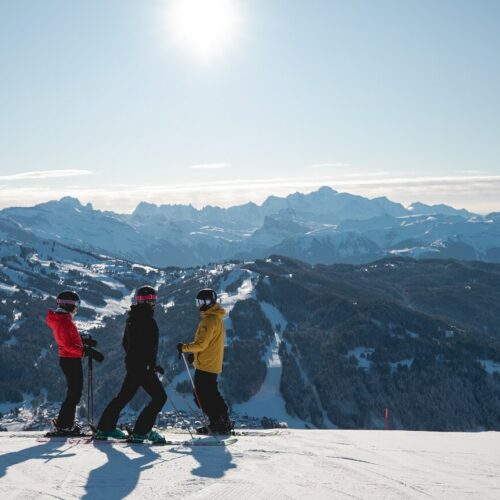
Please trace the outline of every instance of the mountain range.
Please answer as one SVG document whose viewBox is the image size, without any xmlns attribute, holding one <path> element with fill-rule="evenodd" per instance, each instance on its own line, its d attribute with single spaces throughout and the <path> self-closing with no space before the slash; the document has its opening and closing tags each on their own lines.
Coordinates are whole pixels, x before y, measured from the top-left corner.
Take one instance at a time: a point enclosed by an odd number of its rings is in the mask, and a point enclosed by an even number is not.
<svg viewBox="0 0 500 500">
<path fill-rule="evenodd" d="M 43 239 L 13 223 L 4 223 L 2 230 L 16 231 L 15 238 L 0 241 L 0 413 L 29 402 L 43 421 L 46 403 L 60 401 L 65 391 L 51 334 L 43 320 L 57 293 L 66 287 L 79 291 L 83 301 L 76 320 L 80 331 L 93 334 L 106 358 L 103 363 L 94 367 L 96 411 L 97 415 L 118 389 L 123 375 L 123 352 L 121 341 L 127 311 L 136 287 L 148 283 L 158 288 L 159 304 L 155 313 L 161 333 L 158 361 L 165 369 L 164 381 L 169 395 L 178 407 L 191 397 L 185 370 L 177 357 L 175 344 L 191 340 L 199 319 L 193 300 L 198 289 L 208 286 L 215 288 L 227 313 L 225 362 L 220 386 L 235 415 L 264 416 L 298 427 L 384 428 L 383 408 L 390 407 L 392 427 L 400 429 L 452 430 L 500 430 L 500 265 L 491 263 L 392 256 L 367 264 L 312 264 L 280 255 L 249 261 L 224 262 L 189 268 L 158 268 L 82 250 L 57 241 Z M 131 410 L 138 410 L 147 398 L 141 392 L 131 404 Z M 86 418 L 85 402 L 80 409 L 80 417 Z"/>
<path fill-rule="evenodd" d="M 295 193 L 283 198 L 271 195 L 261 206 L 252 203 L 226 208 L 208 206 L 198 210 L 190 205 L 157 205 L 143 202 L 129 215 L 94 209 L 91 204 L 83 205 L 76 199 L 68 197 L 30 207 L 4 209 L 0 211 L 0 239 L 14 239 L 21 233 L 24 239 L 42 238 L 94 253 L 159 267 L 172 266 L 188 267 L 227 260 L 264 258 L 272 254 L 280 254 L 314 264 L 352 263 L 359 264 L 390 256 L 407 256 L 419 258 L 451 258 L 500 262 L 500 213 L 481 215 L 443 205 L 429 205 L 415 203 L 407 207 L 383 197 L 370 199 L 324 187 L 309 194 Z"/>
</svg>

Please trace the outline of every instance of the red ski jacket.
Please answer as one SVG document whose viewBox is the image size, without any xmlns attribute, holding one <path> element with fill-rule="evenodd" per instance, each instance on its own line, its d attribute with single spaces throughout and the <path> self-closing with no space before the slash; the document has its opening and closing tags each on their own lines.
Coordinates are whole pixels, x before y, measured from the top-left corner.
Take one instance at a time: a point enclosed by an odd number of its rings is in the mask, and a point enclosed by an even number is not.
<svg viewBox="0 0 500 500">
<path fill-rule="evenodd" d="M 52 329 L 59 351 L 59 356 L 66 358 L 83 358 L 83 345 L 81 337 L 78 332 L 77 328 L 73 321 L 70 313 L 59 313 L 49 309 L 46 319 L 46 324 Z"/>
</svg>

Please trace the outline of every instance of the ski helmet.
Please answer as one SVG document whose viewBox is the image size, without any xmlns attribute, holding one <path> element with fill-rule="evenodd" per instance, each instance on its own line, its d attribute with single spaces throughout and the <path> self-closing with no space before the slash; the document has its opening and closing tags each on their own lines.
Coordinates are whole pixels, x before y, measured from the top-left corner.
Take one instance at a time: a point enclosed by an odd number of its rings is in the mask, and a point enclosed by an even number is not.
<svg viewBox="0 0 500 500">
<path fill-rule="evenodd" d="M 208 309 L 214 305 L 217 301 L 217 296 L 216 292 L 212 289 L 206 288 L 208 289 L 203 289 L 199 291 L 196 297 L 196 304 L 199 309 L 203 311 Z"/>
<path fill-rule="evenodd" d="M 72 312 L 79 307 L 81 302 L 79 296 L 76 292 L 70 291 L 63 291 L 57 296 L 56 301 L 57 305 L 62 309 L 68 312 Z"/>
<path fill-rule="evenodd" d="M 135 295 L 135 299 L 138 304 L 146 302 L 147 303 L 154 304 L 158 297 L 155 289 L 149 286 L 142 286 L 137 290 Z"/>
</svg>

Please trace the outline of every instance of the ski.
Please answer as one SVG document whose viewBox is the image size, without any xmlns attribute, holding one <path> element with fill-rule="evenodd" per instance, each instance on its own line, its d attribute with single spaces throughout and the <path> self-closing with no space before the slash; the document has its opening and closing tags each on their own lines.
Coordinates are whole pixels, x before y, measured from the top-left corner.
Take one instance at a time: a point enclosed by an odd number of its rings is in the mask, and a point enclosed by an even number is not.
<svg viewBox="0 0 500 500">
<path fill-rule="evenodd" d="M 37 436 L 36 441 L 41 443 L 56 442 L 64 442 L 70 444 L 86 444 L 107 445 L 130 446 L 146 446 L 151 447 L 174 446 L 186 446 L 184 447 L 201 446 L 207 447 L 214 446 L 223 446 L 223 447 L 231 445 L 238 441 L 236 437 L 221 439 L 204 438 L 188 440 L 167 440 L 164 442 L 151 442 L 147 441 L 143 442 L 132 442 L 125 440 L 115 440 L 111 439 L 105 440 L 100 440 L 96 439 L 92 436 L 73 437 L 69 436 Z"/>
<path fill-rule="evenodd" d="M 289 434 L 289 431 L 281 429 L 275 429 L 267 431 L 268 430 L 248 429 L 234 429 L 234 435 L 239 436 L 273 436 Z"/>
<path fill-rule="evenodd" d="M 273 429 L 269 430 L 253 429 L 235 429 L 229 434 L 221 434 L 221 436 L 252 436 L 261 437 L 283 435 L 289 434 L 289 431 L 284 429 Z M 189 431 L 186 429 L 166 429 L 165 432 L 177 434 L 187 434 Z M 193 434 L 197 433 L 193 430 Z M 210 434 L 207 435 L 210 436 Z"/>
<path fill-rule="evenodd" d="M 10 438 L 16 438 L 35 439 L 38 443 L 59 442 L 66 442 L 72 444 L 92 444 L 131 445 L 133 444 L 151 446 L 163 446 L 167 445 L 172 446 L 230 446 L 238 441 L 237 437 L 226 435 L 218 437 L 212 436 L 207 436 L 191 439 L 167 439 L 165 443 L 153 443 L 148 441 L 141 443 L 132 443 L 125 440 L 107 439 L 109 440 L 97 440 L 94 436 L 89 434 L 80 436 L 71 436 L 51 435 L 41 434 L 37 432 L 18 432 L 4 437 Z M 171 433 L 180 434 L 183 432 L 173 431 Z"/>
<path fill-rule="evenodd" d="M 116 440 L 98 440 L 94 439 L 93 443 L 100 444 L 106 444 L 128 446 L 135 446 L 133 445 L 142 446 L 156 447 L 169 446 L 184 446 L 188 447 L 197 446 L 228 446 L 237 442 L 237 438 L 214 439 L 210 438 L 202 438 L 198 439 L 183 440 L 171 440 L 167 439 L 163 442 L 151 442 L 147 441 L 141 442 L 135 442 L 123 440 L 124 441 Z"/>
<path fill-rule="evenodd" d="M 59 442 L 69 443 L 74 444 L 88 444 L 92 443 L 94 439 L 93 436 L 40 436 L 36 437 L 36 441 L 40 443 Z"/>
</svg>

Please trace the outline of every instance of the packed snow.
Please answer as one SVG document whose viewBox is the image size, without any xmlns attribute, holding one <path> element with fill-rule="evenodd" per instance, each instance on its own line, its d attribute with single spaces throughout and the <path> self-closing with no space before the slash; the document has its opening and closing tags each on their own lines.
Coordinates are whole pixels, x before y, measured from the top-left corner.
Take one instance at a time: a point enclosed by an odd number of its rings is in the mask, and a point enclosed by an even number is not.
<svg viewBox="0 0 500 500">
<path fill-rule="evenodd" d="M 4 292 L 5 293 L 11 294 L 15 293 L 19 291 L 19 289 L 18 287 L 14 285 L 14 286 L 7 285 L 3 283 L 0 283 L 0 291 Z"/>
<path fill-rule="evenodd" d="M 500 374 L 500 362 L 496 362 L 492 360 L 479 360 L 480 363 L 483 368 L 488 374 L 492 374 L 496 373 Z"/>
<path fill-rule="evenodd" d="M 411 359 L 406 359 L 395 362 L 388 363 L 392 372 L 396 371 L 399 367 L 404 367 L 411 368 L 412 365 L 414 360 L 413 358 L 409 358 Z"/>
<path fill-rule="evenodd" d="M 226 280 L 222 283 L 220 287 L 223 291 L 219 294 L 221 304 L 228 314 L 232 309 L 236 303 L 236 302 L 248 299 L 254 297 L 255 293 L 253 280 L 257 279 L 258 275 L 248 270 L 238 270 L 236 271 L 232 271 Z M 232 294 L 225 291 L 226 287 L 240 279 L 243 275 L 246 277 L 238 288 L 236 292 Z"/>
<path fill-rule="evenodd" d="M 375 350 L 374 348 L 363 347 L 361 346 L 349 351 L 346 356 L 347 358 L 354 357 L 356 358 L 358 367 L 367 370 L 369 370 L 372 364 L 370 360 L 368 359 Z"/>
<path fill-rule="evenodd" d="M 271 436 L 241 436 L 236 443 L 227 447 L 200 447 L 176 446 L 154 447 L 105 443 L 79 444 L 68 442 L 38 442 L 32 433 L 0 433 L 0 494 L 3 499 L 30 498 L 141 499 L 173 498 L 208 499 L 260 498 L 265 499 L 368 499 L 434 498 L 451 500 L 470 498 L 485 500 L 500 498 L 500 480 L 498 474 L 500 463 L 500 433 L 443 433 L 395 431 L 293 430 L 286 434 Z M 170 434 L 170 438 L 179 439 L 180 434 Z"/>
</svg>

